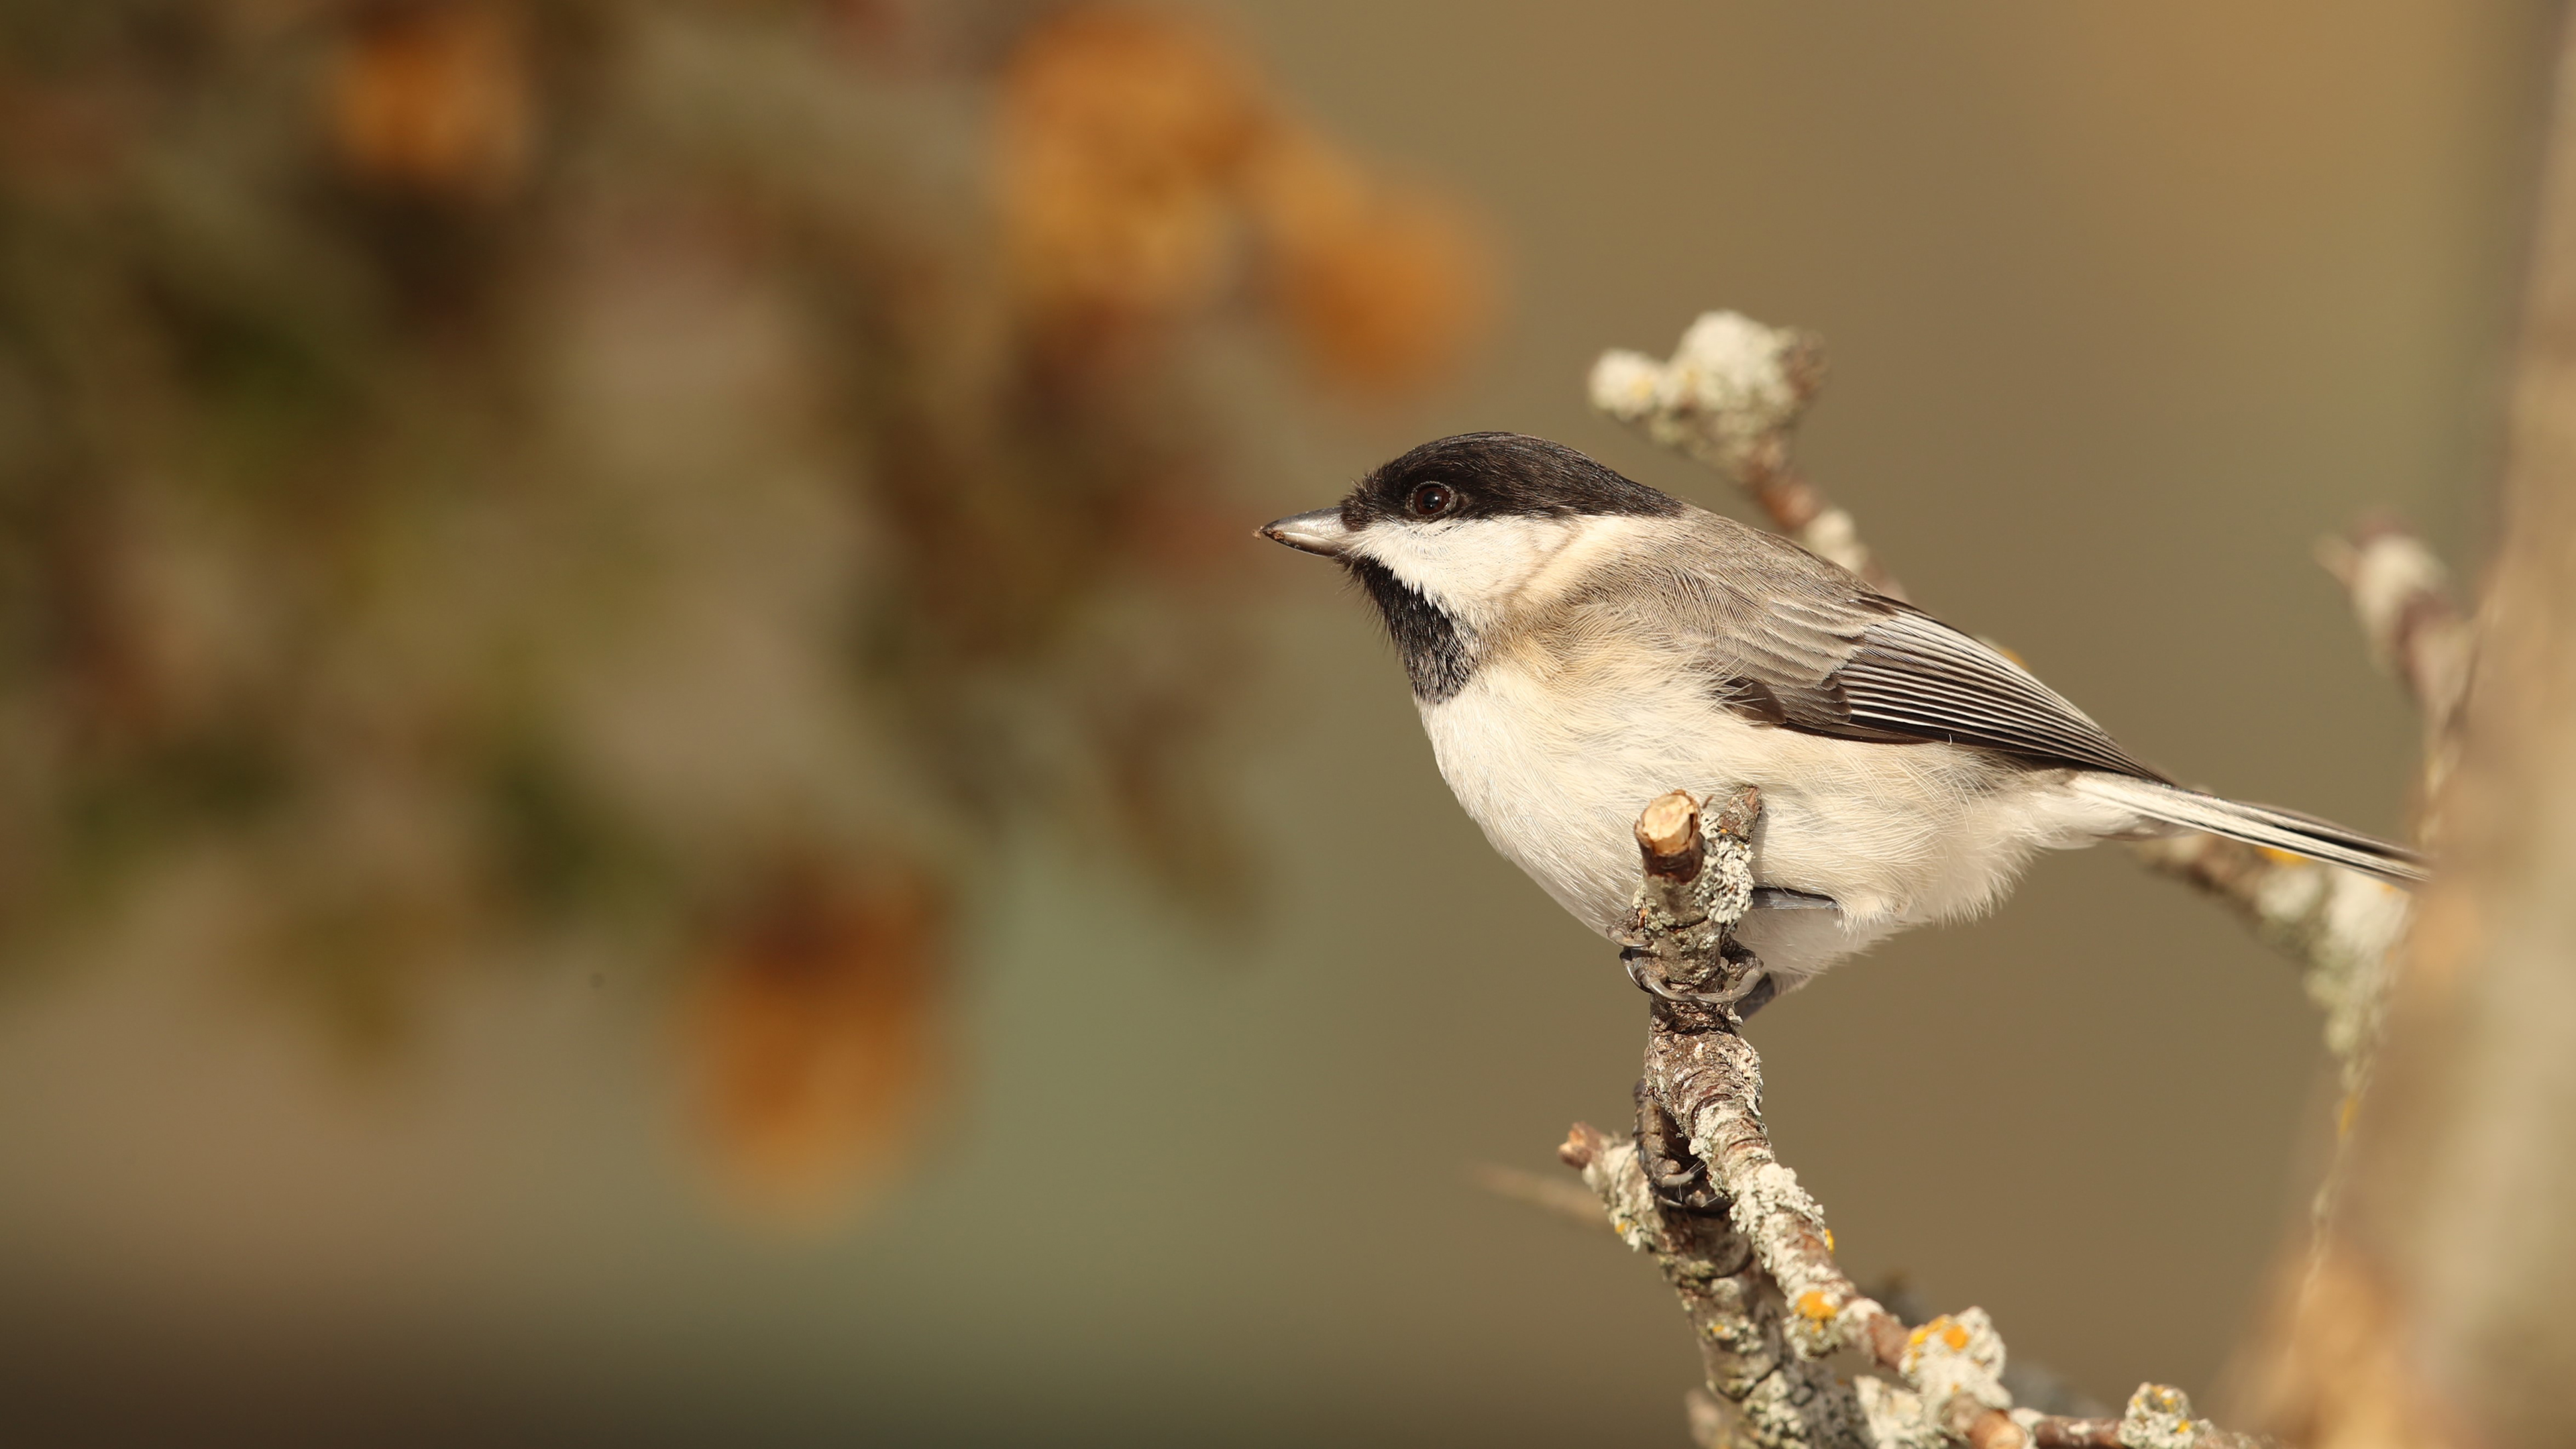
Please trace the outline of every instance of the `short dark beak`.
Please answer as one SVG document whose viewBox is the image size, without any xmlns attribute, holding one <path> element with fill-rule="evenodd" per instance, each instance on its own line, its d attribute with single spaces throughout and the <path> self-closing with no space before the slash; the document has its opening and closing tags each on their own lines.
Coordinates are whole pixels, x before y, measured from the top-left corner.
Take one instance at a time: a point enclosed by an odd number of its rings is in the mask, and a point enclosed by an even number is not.
<svg viewBox="0 0 2576 1449">
<path fill-rule="evenodd" d="M 1327 557 L 1336 557 L 1343 553 L 1350 537 L 1350 530 L 1344 525 L 1338 508 L 1325 508 L 1280 519 L 1256 529 L 1259 536 L 1299 550 Z"/>
</svg>

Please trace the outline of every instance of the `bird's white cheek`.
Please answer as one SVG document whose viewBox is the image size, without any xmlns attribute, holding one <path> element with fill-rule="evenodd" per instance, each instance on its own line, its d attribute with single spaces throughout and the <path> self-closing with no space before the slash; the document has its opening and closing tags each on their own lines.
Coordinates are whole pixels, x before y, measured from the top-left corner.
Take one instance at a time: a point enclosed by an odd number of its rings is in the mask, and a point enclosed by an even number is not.
<svg viewBox="0 0 2576 1449">
<path fill-rule="evenodd" d="M 1360 533 L 1352 550 L 1379 563 L 1452 616 L 1472 625 L 1493 621 L 1573 535 L 1564 521 L 1549 519 L 1475 519 L 1422 525 L 1378 524 Z"/>
</svg>

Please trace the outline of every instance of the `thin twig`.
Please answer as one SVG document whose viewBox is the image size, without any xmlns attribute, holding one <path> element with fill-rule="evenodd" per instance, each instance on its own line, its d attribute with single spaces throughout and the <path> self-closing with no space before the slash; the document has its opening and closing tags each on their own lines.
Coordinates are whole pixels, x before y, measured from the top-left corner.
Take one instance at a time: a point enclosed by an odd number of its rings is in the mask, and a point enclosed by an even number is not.
<svg viewBox="0 0 2576 1449">
<path fill-rule="evenodd" d="M 1603 1226 L 1602 1206 L 1592 1193 L 1561 1179 L 1498 1164 L 1476 1163 L 1468 1168 L 1472 1181 L 1490 1193 L 1537 1208 L 1547 1214 L 1598 1232 Z"/>
<path fill-rule="evenodd" d="M 1903 599 L 1903 587 L 1862 542 L 1851 514 L 1830 502 L 1789 458 L 1795 422 L 1821 386 L 1826 362 L 1819 338 L 1803 331 L 1768 327 L 1735 312 L 1715 311 L 1703 314 L 1684 335 L 1671 358 L 1663 361 L 1626 349 L 1605 352 L 1592 369 L 1588 387 L 1594 407 L 1715 468 L 1755 499 L 1780 531 L 1811 551 L 1857 573 L 1879 592 Z"/>
<path fill-rule="evenodd" d="M 2147 1384 L 2135 1391 L 2121 1419 L 2042 1416 L 2028 1421 L 2037 1449 L 2272 1449 L 2273 1440 L 2221 1429 L 2206 1420 L 2194 1418 L 2188 1397 L 2168 1386 Z"/>
<path fill-rule="evenodd" d="M 2439 808 L 2444 785 L 2459 760 L 2463 736 L 2461 721 L 2475 667 L 2476 643 L 2474 624 L 2455 601 L 2448 569 L 2404 523 L 2384 516 L 2366 520 L 2342 536 L 2325 539 L 2318 546 L 2318 559 L 2343 585 L 2374 660 L 2401 681 L 2417 704 L 2422 721 L 2424 749 L 2415 837 L 2428 853 L 2439 853 L 2444 835 Z"/>
<path fill-rule="evenodd" d="M 2448 732 L 2454 725 L 2467 693 L 2474 650 L 2473 626 L 2454 599 L 2449 570 L 2404 522 L 2384 515 L 2366 519 L 2343 535 L 2319 541 L 2318 561 L 2343 584 L 2374 660 L 2397 677 L 2420 706 L 2429 733 Z"/>
</svg>

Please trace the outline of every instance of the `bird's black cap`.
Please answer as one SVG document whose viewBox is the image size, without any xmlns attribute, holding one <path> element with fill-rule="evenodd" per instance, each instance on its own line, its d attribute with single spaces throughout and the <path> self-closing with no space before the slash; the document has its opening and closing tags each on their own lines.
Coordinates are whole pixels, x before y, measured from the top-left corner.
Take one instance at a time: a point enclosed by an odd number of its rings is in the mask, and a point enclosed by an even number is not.
<svg viewBox="0 0 2576 1449">
<path fill-rule="evenodd" d="M 1407 500 L 1426 483 L 1443 484 L 1458 494 L 1446 517 L 1563 517 L 1593 515 L 1671 516 L 1683 510 L 1679 501 L 1622 476 L 1571 448 L 1537 437 L 1506 432 L 1460 434 L 1426 443 L 1377 468 L 1357 485 L 1340 506 L 1343 523 L 1354 530 L 1379 519 L 1408 517 Z"/>
</svg>

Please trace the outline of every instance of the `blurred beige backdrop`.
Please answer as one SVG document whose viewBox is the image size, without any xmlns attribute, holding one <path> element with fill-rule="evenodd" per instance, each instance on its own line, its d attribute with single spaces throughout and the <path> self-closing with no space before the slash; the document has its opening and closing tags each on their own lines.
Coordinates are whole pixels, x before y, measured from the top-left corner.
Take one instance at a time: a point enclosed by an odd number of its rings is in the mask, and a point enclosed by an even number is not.
<svg viewBox="0 0 2576 1449">
<path fill-rule="evenodd" d="M 1484 847 L 1438 783 L 1389 652 L 1333 578 L 1245 536 L 1240 567 L 1273 575 L 1258 689 L 1232 783 L 1259 831 L 1257 927 L 1195 926 L 1128 879 L 1033 846 L 970 921 L 959 1075 L 926 1161 L 846 1229 L 779 1233 L 731 1214 L 674 1134 L 666 1021 L 625 978 L 495 976 L 444 993 L 415 1061 L 358 1079 L 238 984 L 165 958 L 18 990 L 0 1009 L 0 1437 L 14 1442 L 1677 1443 L 1695 1355 L 1656 1275 L 1608 1240 L 1479 1191 L 1470 1163 L 1549 1167 L 1567 1121 L 1625 1122 L 1640 1010 L 1611 956 Z M 1802 453 L 1929 609 L 2010 645 L 2141 753 L 2183 778 L 2395 833 L 2414 726 L 2362 655 L 2310 542 L 2369 508 L 2403 509 L 2461 558 L 2474 552 L 2546 8 L 2518 3 L 2144 5 L 1232 0 L 1214 11 L 1326 129 L 1481 206 L 1509 257 L 1511 308 L 1466 380 L 1425 406 L 1311 424 L 1263 389 L 1259 359 L 1217 358 L 1266 453 L 1229 507 L 1250 523 L 1330 500 L 1357 471 L 1421 437 L 1485 426 L 1547 433 L 1694 500 L 1731 507 L 1713 480 L 1586 413 L 1580 383 L 1601 347 L 1667 348 L 1697 310 L 1720 305 L 1822 332 L 1835 367 Z M 2290 972 L 2215 908 L 2103 851 L 2045 862 L 1994 920 L 1900 939 L 1761 1018 L 1778 1143 L 1824 1203 L 1856 1275 L 1901 1274 L 1936 1307 L 1986 1306 L 2014 1348 L 2108 1399 L 2147 1377 L 2214 1394 L 2327 1125 L 2314 1020 Z"/>
</svg>

